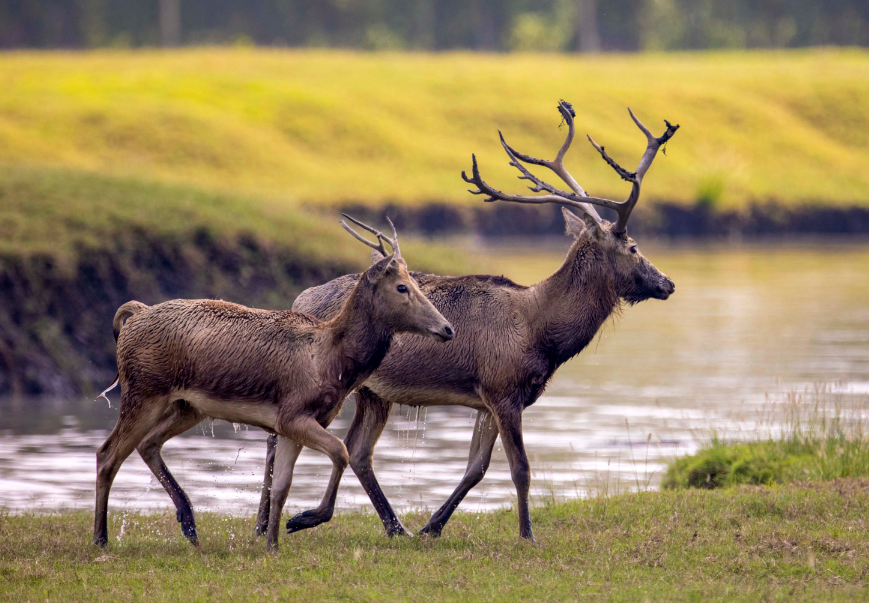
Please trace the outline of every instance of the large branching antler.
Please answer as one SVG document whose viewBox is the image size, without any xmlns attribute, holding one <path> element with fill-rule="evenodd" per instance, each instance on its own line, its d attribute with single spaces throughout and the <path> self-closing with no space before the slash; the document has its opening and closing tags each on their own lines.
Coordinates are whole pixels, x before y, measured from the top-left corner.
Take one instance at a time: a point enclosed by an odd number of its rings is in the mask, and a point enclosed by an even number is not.
<svg viewBox="0 0 869 603">
<path fill-rule="evenodd" d="M 563 159 L 574 137 L 574 113 L 571 105 L 561 100 L 558 109 L 569 128 L 567 138 L 553 161 L 544 160 L 520 153 L 507 144 L 503 136 L 499 133 L 502 144 L 510 160 L 510 165 L 517 168 L 522 174 L 519 178 L 533 182 L 534 186 L 528 188 L 534 192 L 547 192 L 551 194 L 531 196 L 506 194 L 488 185 L 480 175 L 475 156 L 472 154 L 472 177 L 468 178 L 463 170 L 462 175 L 464 180 L 477 186 L 478 190 L 469 190 L 473 194 L 487 194 L 487 203 L 499 200 L 512 202 L 534 204 L 554 203 L 575 208 L 589 215 L 596 220 L 601 220 L 592 205 L 610 208 L 619 215 L 612 232 L 619 234 L 626 232 L 627 221 L 639 197 L 642 180 L 655 157 L 659 148 L 669 140 L 680 126 L 671 124 L 665 120 L 667 129 L 661 137 L 656 138 L 636 117 L 632 111 L 628 109 L 633 120 L 647 138 L 647 146 L 636 172 L 629 172 L 620 166 L 589 136 L 589 140 L 605 161 L 625 180 L 633 184 L 630 196 L 623 202 L 589 196 L 567 171 L 564 166 Z M 538 178 L 525 167 L 522 162 L 546 167 L 554 172 L 571 188 L 571 192 L 562 190 Z"/>
<path fill-rule="evenodd" d="M 393 237 L 388 237 L 381 232 L 350 216 L 346 213 L 342 213 L 343 216 L 355 224 L 376 236 L 378 243 L 373 243 L 357 233 L 342 220 L 339 222 L 346 230 L 358 240 L 381 253 L 384 257 L 389 255 L 384 245 L 384 242 L 388 243 L 393 250 L 393 257 L 397 259 L 401 257 L 396 228 L 390 219 L 386 218 L 392 229 L 393 233 Z"/>
</svg>

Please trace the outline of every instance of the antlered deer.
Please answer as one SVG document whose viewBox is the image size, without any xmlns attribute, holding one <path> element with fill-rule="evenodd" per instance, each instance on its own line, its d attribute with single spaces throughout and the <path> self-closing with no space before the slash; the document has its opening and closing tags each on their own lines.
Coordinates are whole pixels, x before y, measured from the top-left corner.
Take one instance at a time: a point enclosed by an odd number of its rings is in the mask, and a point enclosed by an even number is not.
<svg viewBox="0 0 869 603">
<path fill-rule="evenodd" d="M 334 465 L 321 508 L 332 512 L 340 478 L 350 458 L 343 442 L 324 429 L 338 413 L 347 394 L 361 385 L 381 363 L 396 333 L 415 333 L 443 343 L 455 335 L 450 324 L 427 300 L 410 277 L 400 252 L 393 226 L 392 252 L 356 278 L 344 297 L 340 310 L 325 322 L 305 314 L 289 311 L 264 311 L 221 301 L 203 300 L 173 300 L 150 307 L 135 301 L 121 305 L 112 323 L 117 344 L 118 381 L 121 386 L 120 414 L 115 428 L 98 451 L 94 543 L 101 546 L 107 543 L 107 505 L 111 484 L 121 464 L 135 448 L 175 501 L 184 534 L 195 544 L 198 540 L 189 500 L 163 462 L 159 452 L 164 442 L 208 417 L 253 425 L 282 436 L 277 443 L 274 479 L 271 495 L 267 548 L 277 548 L 279 517 L 290 487 L 294 464 L 304 445 L 325 453 Z M 361 226 L 378 234 L 379 246 L 369 242 L 342 222 L 342 226 L 365 244 L 382 249 L 382 234 L 356 221 Z"/>
<path fill-rule="evenodd" d="M 647 138 L 647 146 L 635 173 L 625 170 L 589 137 L 590 142 L 617 174 L 633 185 L 629 198 L 622 203 L 588 196 L 563 166 L 563 159 L 574 137 L 574 111 L 563 101 L 557 108 L 568 126 L 567 138 L 553 162 L 521 154 L 500 138 L 513 166 L 535 185 L 531 190 L 550 193 L 542 196 L 505 195 L 482 180 L 474 156 L 472 176 L 461 175 L 491 201 L 526 203 L 554 203 L 562 205 L 567 233 L 575 238 L 559 271 L 532 287 L 519 286 L 502 277 L 482 276 L 449 277 L 412 273 L 421 290 L 446 317 L 461 327 L 455 339 L 443 347 L 418 339 L 398 337 L 379 368 L 358 391 L 355 417 L 345 439 L 352 467 L 367 492 L 389 535 L 408 534 L 383 494 L 372 469 L 372 451 L 388 419 L 393 403 L 413 406 L 464 405 L 478 410 L 466 473 L 449 499 L 431 518 L 421 532 L 438 535 L 461 500 L 485 475 L 496 439 L 500 433 L 517 493 L 521 537 L 533 539 L 528 503 L 530 472 L 522 436 L 522 411 L 535 402 L 558 367 L 583 350 L 620 303 L 634 304 L 650 298 L 666 300 L 674 291 L 674 283 L 644 258 L 626 231 L 628 218 L 638 199 L 642 180 L 661 146 L 680 128 L 667 122 L 666 132 L 658 139 L 630 112 L 632 119 Z M 336 314 L 353 287 L 357 275 L 348 275 L 302 293 L 292 308 L 326 319 Z M 551 168 L 573 191 L 563 191 L 535 177 L 521 162 Z M 256 532 L 269 523 L 269 483 L 271 471 L 268 466 Z M 601 219 L 592 205 L 614 209 L 619 216 L 614 224 Z M 291 530 L 301 527 L 293 519 L 287 527 Z M 569 211 L 567 207 L 583 212 L 583 219 Z M 269 464 L 274 441 L 270 438 Z"/>
</svg>

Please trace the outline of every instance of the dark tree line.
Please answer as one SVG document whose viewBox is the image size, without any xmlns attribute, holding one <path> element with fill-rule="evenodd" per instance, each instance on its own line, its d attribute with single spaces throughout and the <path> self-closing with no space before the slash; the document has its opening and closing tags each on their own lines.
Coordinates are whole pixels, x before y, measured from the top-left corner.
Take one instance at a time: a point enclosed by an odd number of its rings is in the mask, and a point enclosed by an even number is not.
<svg viewBox="0 0 869 603">
<path fill-rule="evenodd" d="M 869 45 L 869 1 L 865 0 L 0 0 L 0 48 L 68 48 L 246 43 L 261 45 L 430 50 L 467 49 L 494 51 L 525 50 L 576 51 L 661 49 L 770 48 L 822 45 Z"/>
</svg>

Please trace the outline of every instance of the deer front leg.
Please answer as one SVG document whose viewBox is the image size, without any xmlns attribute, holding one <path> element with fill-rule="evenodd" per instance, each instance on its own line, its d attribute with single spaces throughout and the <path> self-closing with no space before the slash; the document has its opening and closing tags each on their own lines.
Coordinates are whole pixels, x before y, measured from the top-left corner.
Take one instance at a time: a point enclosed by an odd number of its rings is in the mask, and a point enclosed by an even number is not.
<svg viewBox="0 0 869 603">
<path fill-rule="evenodd" d="M 269 522 L 269 518 L 270 500 L 277 442 L 278 436 L 272 433 L 267 439 L 267 448 L 265 468 L 265 473 L 256 523 L 254 531 L 254 536 L 261 536 L 266 534 Z"/>
<path fill-rule="evenodd" d="M 530 466 L 524 446 L 522 433 L 521 410 L 516 410 L 512 407 L 508 409 L 496 409 L 495 418 L 511 471 L 511 476 L 517 491 L 517 508 L 519 516 L 520 536 L 533 542 L 535 541 L 531 524 L 529 502 L 530 480 Z"/>
<path fill-rule="evenodd" d="M 424 528 L 420 530 L 420 534 L 429 534 L 434 537 L 440 536 L 443 528 L 453 513 L 471 489 L 481 481 L 487 470 L 491 460 L 491 454 L 499 433 L 492 414 L 483 410 L 478 412 L 466 472 L 457 488 L 446 502 L 433 515 Z"/>
<path fill-rule="evenodd" d="M 353 421 L 347 434 L 345 441 L 350 457 L 350 465 L 369 497 L 385 528 L 388 537 L 399 535 L 414 536 L 405 527 L 395 513 L 380 487 L 373 470 L 373 450 L 387 423 L 392 406 L 392 402 L 387 402 L 365 387 L 356 394 L 356 409 Z"/>
<path fill-rule="evenodd" d="M 313 418 L 308 418 L 294 421 L 289 430 L 294 440 L 303 445 L 326 454 L 332 461 L 333 467 L 328 486 L 320 505 L 315 509 L 303 512 L 290 519 L 286 526 L 289 533 L 313 527 L 330 520 L 333 515 L 339 484 L 344 471 L 349 463 L 349 455 L 343 441 L 331 434 Z M 269 537 L 272 537 L 272 526 L 277 524 L 280 516 L 274 517 L 275 509 L 274 500 L 276 488 L 273 484 L 271 514 L 269 524 Z M 275 546 L 278 533 L 275 529 Z"/>
<path fill-rule="evenodd" d="M 267 551 L 276 552 L 278 548 L 278 537 L 281 512 L 287 498 L 291 485 L 295 463 L 303 447 L 302 445 L 285 437 L 276 437 L 273 460 L 273 479 L 271 484 L 269 500 L 270 508 L 267 514 L 268 519 L 267 542 Z"/>
</svg>

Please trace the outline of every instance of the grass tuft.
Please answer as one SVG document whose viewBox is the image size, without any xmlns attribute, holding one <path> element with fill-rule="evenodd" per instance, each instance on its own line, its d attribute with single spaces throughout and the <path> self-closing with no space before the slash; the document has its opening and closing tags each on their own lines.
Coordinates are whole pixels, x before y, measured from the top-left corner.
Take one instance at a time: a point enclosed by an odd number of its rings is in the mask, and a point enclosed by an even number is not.
<svg viewBox="0 0 869 603">
<path fill-rule="evenodd" d="M 716 488 L 740 485 L 768 485 L 802 481 L 815 481 L 854 477 L 869 477 L 869 417 L 866 413 L 869 403 L 865 396 L 845 397 L 837 386 L 823 385 L 801 392 L 789 392 L 781 403 L 773 404 L 768 420 L 778 425 L 765 438 L 750 442 L 727 442 L 714 435 L 696 454 L 677 459 L 670 464 L 662 482 L 663 488 Z"/>
</svg>

